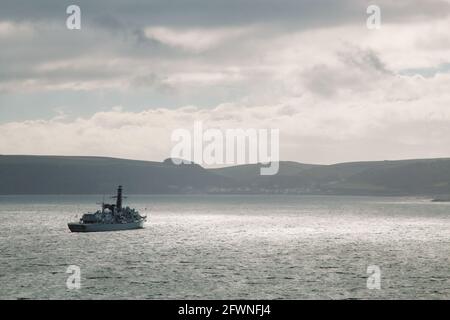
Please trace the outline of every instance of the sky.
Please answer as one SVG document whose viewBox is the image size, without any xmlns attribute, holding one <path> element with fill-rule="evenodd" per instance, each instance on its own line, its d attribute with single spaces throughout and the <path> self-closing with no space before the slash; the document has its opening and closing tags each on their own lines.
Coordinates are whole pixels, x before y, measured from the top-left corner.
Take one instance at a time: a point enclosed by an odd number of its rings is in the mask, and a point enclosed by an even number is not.
<svg viewBox="0 0 450 320">
<path fill-rule="evenodd" d="M 160 161 L 170 156 L 172 131 L 181 128 L 191 130 L 197 120 L 207 128 L 280 129 L 280 159 L 300 162 L 327 164 L 350 161 L 450 157 L 450 0 L 339 0 L 212 0 L 48 1 L 0 0 L 0 154 L 71 155 L 105 156 Z M 81 30 L 68 30 L 66 8 L 73 3 L 81 8 Z M 367 29 L 367 7 L 374 4 L 381 8 L 381 29 Z"/>
</svg>

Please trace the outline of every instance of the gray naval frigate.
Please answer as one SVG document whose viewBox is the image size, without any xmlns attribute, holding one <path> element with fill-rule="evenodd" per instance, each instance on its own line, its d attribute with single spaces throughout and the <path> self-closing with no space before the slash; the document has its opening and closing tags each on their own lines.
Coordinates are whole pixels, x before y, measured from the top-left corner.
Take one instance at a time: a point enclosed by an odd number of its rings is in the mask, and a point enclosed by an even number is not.
<svg viewBox="0 0 450 320">
<path fill-rule="evenodd" d="M 122 204 L 123 199 L 122 192 L 122 186 L 119 186 L 117 192 L 117 196 L 112 198 L 116 198 L 116 204 L 110 204 L 102 203 L 102 209 L 92 213 L 83 214 L 82 218 L 77 222 L 68 223 L 68 226 L 71 232 L 90 232 L 113 231 L 136 229 L 143 228 L 146 220 L 146 216 L 141 216 L 138 211 L 129 207 L 123 207 Z"/>
</svg>

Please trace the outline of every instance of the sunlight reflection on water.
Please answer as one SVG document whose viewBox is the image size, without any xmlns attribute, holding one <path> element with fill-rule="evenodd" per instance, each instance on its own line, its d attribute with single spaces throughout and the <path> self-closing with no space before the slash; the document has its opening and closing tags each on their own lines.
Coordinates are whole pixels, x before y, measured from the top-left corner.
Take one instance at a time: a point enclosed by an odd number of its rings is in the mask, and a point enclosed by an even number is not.
<svg viewBox="0 0 450 320">
<path fill-rule="evenodd" d="M 97 196 L 2 196 L 0 200 L 0 284 L 0 298 L 85 299 L 166 299 L 175 298 L 198 299 L 271 299 L 426 298 L 450 299 L 450 204 L 432 203 L 418 199 L 357 197 L 229 196 L 130 196 L 127 203 L 141 210 L 152 208 L 145 230 L 82 234 L 69 233 L 66 223 L 86 211 L 96 209 Z M 81 266 L 82 286 L 81 290 L 67 290 L 65 269 L 70 265 Z M 379 265 L 382 271 L 381 290 L 368 290 L 366 269 L 370 265 Z"/>
</svg>

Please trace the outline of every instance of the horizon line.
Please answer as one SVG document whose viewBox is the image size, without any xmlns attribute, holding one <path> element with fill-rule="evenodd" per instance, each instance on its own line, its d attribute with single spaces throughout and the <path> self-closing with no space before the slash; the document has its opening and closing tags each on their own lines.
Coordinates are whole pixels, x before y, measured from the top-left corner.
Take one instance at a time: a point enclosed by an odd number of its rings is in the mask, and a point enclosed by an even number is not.
<svg viewBox="0 0 450 320">
<path fill-rule="evenodd" d="M 0 154 L 0 157 L 21 157 L 64 158 L 90 158 L 120 160 L 130 161 L 145 162 L 163 163 L 169 159 L 173 159 L 170 157 L 166 158 L 160 161 L 154 160 L 141 159 L 123 158 L 112 156 L 83 155 L 54 155 L 48 154 L 44 155 L 36 154 Z M 318 164 L 305 162 L 301 162 L 293 160 L 286 160 L 272 161 L 275 163 L 284 163 L 288 162 L 307 165 L 322 166 L 330 166 L 342 164 L 360 163 L 381 162 L 389 162 L 412 161 L 440 160 L 450 160 L 450 156 L 448 157 L 424 158 L 406 158 L 391 160 L 393 159 L 375 160 L 359 160 L 339 162 L 327 164 Z M 198 165 L 205 169 L 217 169 L 237 167 L 241 166 L 258 165 L 263 165 L 266 163 L 260 162 L 253 163 L 235 164 L 227 165 L 219 167 L 205 167 L 201 164 L 196 163 L 190 160 L 185 160 L 192 163 L 189 164 Z"/>
</svg>

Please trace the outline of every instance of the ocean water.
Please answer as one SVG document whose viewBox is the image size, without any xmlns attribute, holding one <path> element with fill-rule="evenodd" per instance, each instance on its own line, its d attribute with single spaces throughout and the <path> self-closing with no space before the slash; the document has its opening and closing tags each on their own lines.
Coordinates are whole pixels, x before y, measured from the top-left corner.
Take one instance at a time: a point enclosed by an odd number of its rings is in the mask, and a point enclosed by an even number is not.
<svg viewBox="0 0 450 320">
<path fill-rule="evenodd" d="M 0 299 L 7 299 L 450 299 L 450 203 L 432 203 L 424 199 L 400 198 L 304 196 L 130 196 L 125 202 L 147 214 L 149 218 L 144 230 L 97 233 L 69 233 L 67 222 L 87 211 L 96 209 L 100 196 L 0 196 Z M 79 266 L 81 271 L 81 289 L 67 289 L 66 280 L 71 275 L 66 272 L 69 265 Z M 368 289 L 368 266 L 377 266 L 380 271 L 380 289 Z"/>
</svg>

